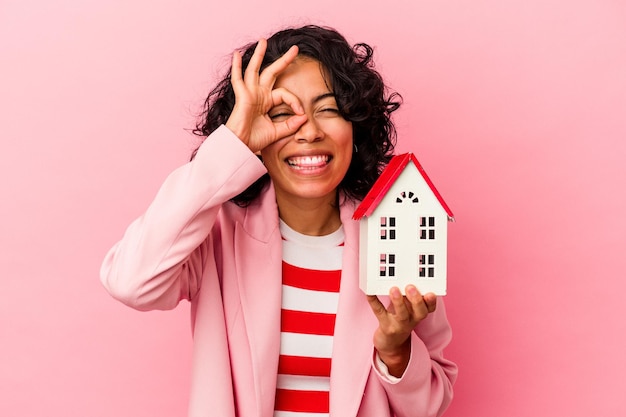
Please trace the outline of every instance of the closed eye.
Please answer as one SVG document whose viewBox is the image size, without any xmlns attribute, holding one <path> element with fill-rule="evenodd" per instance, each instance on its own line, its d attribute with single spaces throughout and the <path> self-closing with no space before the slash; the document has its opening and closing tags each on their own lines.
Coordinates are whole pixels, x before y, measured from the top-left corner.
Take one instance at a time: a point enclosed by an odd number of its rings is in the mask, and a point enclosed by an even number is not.
<svg viewBox="0 0 626 417">
<path fill-rule="evenodd" d="M 277 122 L 285 120 L 293 115 L 295 113 L 282 111 L 283 112 L 279 112 L 272 114 L 268 114 L 268 115 L 272 121 Z"/>
<path fill-rule="evenodd" d="M 337 108 L 331 107 L 326 107 L 328 108 L 323 108 L 319 110 L 319 113 L 321 113 L 325 116 L 329 117 L 332 116 L 339 115 L 339 111 Z"/>
</svg>

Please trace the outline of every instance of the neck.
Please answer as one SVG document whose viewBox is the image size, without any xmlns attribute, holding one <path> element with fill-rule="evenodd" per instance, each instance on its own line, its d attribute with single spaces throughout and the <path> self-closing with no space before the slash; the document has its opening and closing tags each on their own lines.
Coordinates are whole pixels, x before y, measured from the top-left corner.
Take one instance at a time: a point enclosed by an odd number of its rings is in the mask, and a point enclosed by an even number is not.
<svg viewBox="0 0 626 417">
<path fill-rule="evenodd" d="M 293 201 L 289 199 L 283 199 L 277 194 L 277 201 L 280 218 L 292 229 L 304 235 L 319 236 L 327 235 L 337 230 L 341 225 L 341 221 L 339 211 L 339 206 L 335 195 L 329 196 L 333 198 L 329 198 L 301 201 Z"/>
</svg>

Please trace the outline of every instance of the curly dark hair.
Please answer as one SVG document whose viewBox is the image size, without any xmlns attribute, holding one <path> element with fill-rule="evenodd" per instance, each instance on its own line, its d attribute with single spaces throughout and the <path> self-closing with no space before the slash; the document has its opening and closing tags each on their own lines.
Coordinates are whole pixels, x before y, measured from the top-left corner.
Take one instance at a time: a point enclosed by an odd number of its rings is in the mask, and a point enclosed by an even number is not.
<svg viewBox="0 0 626 417">
<path fill-rule="evenodd" d="M 293 45 L 299 46 L 299 55 L 319 61 L 328 73 L 328 85 L 334 93 L 340 114 L 353 125 L 353 141 L 359 151 L 353 154 L 349 169 L 338 187 L 348 198 L 363 199 L 391 158 L 395 146 L 396 131 L 389 115 L 398 109 L 403 99 L 397 92 L 389 92 L 380 75 L 374 68 L 372 47 L 360 42 L 351 47 L 346 39 L 334 29 L 311 25 L 298 28 L 291 28 L 280 31 L 268 38 L 266 51 L 261 70 L 283 55 Z M 235 102 L 235 96 L 230 80 L 230 69 L 226 75 L 209 94 L 205 101 L 201 117 L 193 133 L 205 137 L 227 121 Z M 267 173 L 231 201 L 241 206 L 248 206 L 271 180 Z M 256 46 L 255 42 L 241 48 L 243 72 L 247 66 Z M 192 155 L 193 160 L 198 149 Z"/>
</svg>

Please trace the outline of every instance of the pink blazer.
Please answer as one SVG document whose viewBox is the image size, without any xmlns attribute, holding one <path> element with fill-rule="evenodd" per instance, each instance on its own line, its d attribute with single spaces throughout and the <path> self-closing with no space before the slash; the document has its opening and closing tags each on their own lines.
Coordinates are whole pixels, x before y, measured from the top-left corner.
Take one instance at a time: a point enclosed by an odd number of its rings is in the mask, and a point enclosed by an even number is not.
<svg viewBox="0 0 626 417">
<path fill-rule="evenodd" d="M 282 246 L 275 195 L 271 186 L 250 207 L 242 208 L 227 202 L 266 172 L 263 164 L 223 125 L 204 142 L 194 160 L 179 168 L 169 175 L 146 212 L 129 226 L 123 238 L 107 254 L 101 269 L 102 282 L 113 297 L 138 310 L 173 309 L 183 298 L 191 301 L 194 344 L 189 417 L 271 417 L 273 413 L 280 340 L 281 278 Z M 330 415 L 340 417 L 411 417 L 440 415 L 450 402 L 457 369 L 455 365 L 443 357 L 443 350 L 450 340 L 451 333 L 441 298 L 436 312 L 420 323 L 412 336 L 411 361 L 400 381 L 391 382 L 378 371 L 374 363 L 373 335 L 378 323 L 358 285 L 358 223 L 351 219 L 356 204 L 346 201 L 341 207 L 341 216 L 345 232 L 345 243 L 342 278 L 334 341 L 330 389 Z"/>
</svg>

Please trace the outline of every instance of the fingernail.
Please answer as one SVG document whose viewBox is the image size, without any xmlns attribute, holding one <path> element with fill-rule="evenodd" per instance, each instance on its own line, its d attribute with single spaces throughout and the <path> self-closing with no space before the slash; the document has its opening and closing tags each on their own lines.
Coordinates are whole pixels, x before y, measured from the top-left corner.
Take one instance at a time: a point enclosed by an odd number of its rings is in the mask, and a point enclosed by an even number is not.
<svg viewBox="0 0 626 417">
<path fill-rule="evenodd" d="M 399 298 L 402 296 L 400 291 L 399 288 L 395 287 L 391 287 L 393 288 L 390 291 L 390 296 L 395 299 Z"/>
</svg>

